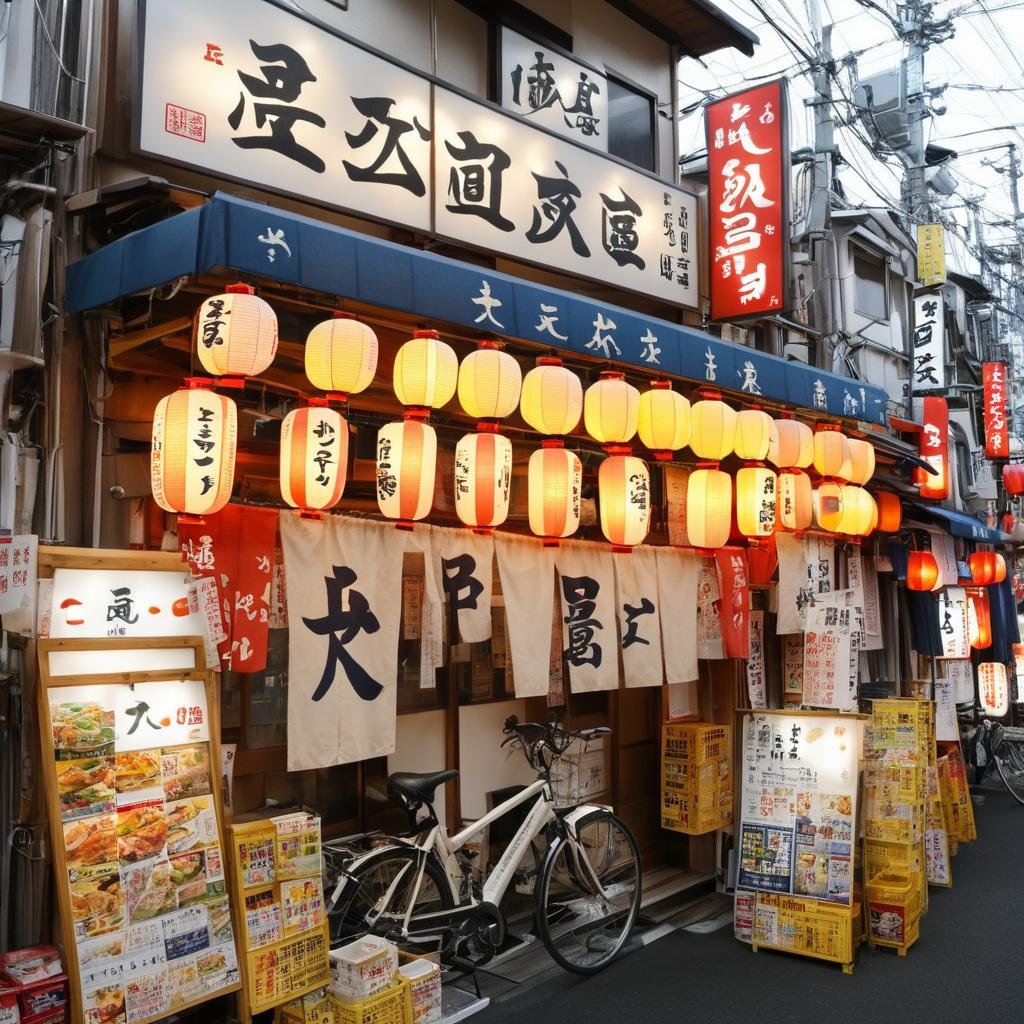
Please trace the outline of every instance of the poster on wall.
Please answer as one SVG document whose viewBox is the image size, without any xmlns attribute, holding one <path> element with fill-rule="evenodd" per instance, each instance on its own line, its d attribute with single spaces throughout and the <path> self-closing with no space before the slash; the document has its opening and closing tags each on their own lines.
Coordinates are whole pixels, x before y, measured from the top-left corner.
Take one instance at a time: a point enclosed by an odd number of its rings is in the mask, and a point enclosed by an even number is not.
<svg viewBox="0 0 1024 1024">
<path fill-rule="evenodd" d="M 740 851 L 737 884 L 737 906 L 741 890 L 791 894 L 843 905 L 851 905 L 858 774 L 862 725 L 856 716 L 823 715 L 752 711 L 745 715 L 743 733 Z"/>
</svg>

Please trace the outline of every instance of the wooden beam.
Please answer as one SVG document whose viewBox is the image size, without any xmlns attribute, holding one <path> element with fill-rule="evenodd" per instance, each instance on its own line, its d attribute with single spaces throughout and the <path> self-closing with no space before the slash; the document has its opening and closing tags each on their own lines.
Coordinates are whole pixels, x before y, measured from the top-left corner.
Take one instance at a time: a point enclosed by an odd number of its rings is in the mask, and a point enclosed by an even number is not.
<svg viewBox="0 0 1024 1024">
<path fill-rule="evenodd" d="M 131 334 L 118 337 L 111 340 L 109 348 L 109 358 L 112 360 L 126 353 L 147 343 L 192 327 L 192 317 L 181 317 Z"/>
<path fill-rule="evenodd" d="M 132 550 L 114 550 L 40 545 L 38 552 L 39 575 L 43 578 L 52 577 L 53 570 L 57 568 L 142 570 L 185 572 L 185 567 L 180 552 L 171 552 Z M 164 640 L 163 646 L 177 642 Z M 102 641 L 91 641 L 94 646 Z"/>
</svg>

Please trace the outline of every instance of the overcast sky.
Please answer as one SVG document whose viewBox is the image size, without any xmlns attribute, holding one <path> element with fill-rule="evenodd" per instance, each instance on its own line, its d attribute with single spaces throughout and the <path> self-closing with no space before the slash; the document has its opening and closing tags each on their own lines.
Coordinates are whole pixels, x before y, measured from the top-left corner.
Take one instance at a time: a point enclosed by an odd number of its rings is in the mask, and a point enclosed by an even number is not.
<svg viewBox="0 0 1024 1024">
<path fill-rule="evenodd" d="M 946 105 L 947 113 L 925 120 L 925 139 L 958 151 L 1014 142 L 1024 165 L 1024 46 L 1024 0 L 957 0 L 935 4 L 933 19 L 954 15 L 955 36 L 931 47 L 925 56 L 925 81 L 928 88 L 948 84 L 946 92 L 933 103 Z M 681 104 L 684 108 L 701 100 L 703 89 L 719 95 L 747 87 L 748 79 L 784 73 L 792 80 L 791 142 L 793 150 L 813 143 L 813 113 L 800 102 L 813 94 L 809 75 L 799 74 L 806 64 L 749 0 L 715 0 L 716 4 L 761 38 L 752 59 L 734 50 L 724 50 L 698 61 L 685 59 L 680 65 Z M 866 77 L 896 66 L 905 50 L 885 16 L 852 0 L 820 0 L 822 23 L 833 23 L 833 55 L 838 61 L 853 53 L 857 67 L 839 67 L 840 88 L 833 84 L 835 97 L 852 96 L 853 76 Z M 984 160 L 1006 168 L 1006 148 L 961 156 L 951 168 L 958 180 L 957 195 L 932 198 L 957 220 L 963 234 L 971 218 L 963 197 L 979 197 L 987 224 L 1008 218 L 1012 214 L 1008 174 L 1000 174 Z M 879 206 L 883 197 L 898 206 L 903 167 L 893 155 L 882 158 L 870 151 L 854 129 L 844 128 L 836 136 L 844 156 L 852 165 L 841 170 L 841 180 L 851 202 Z M 809 11 L 803 0 L 758 0 L 773 20 L 803 51 L 812 52 Z M 699 111 L 682 122 L 680 145 L 683 154 L 703 148 L 703 119 Z M 955 237 L 947 239 L 947 259 L 954 268 L 976 274 L 977 262 Z M 985 226 L 985 242 L 995 245 L 1012 237 L 1009 226 Z M 894 0 L 877 0 L 895 18 Z M 1018 184 L 1024 199 L 1024 179 Z"/>
</svg>

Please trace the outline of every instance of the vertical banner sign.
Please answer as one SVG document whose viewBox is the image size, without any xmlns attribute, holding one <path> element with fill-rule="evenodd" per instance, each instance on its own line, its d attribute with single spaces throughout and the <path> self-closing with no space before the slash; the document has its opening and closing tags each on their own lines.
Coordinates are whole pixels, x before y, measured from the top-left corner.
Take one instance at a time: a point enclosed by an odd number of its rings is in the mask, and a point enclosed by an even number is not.
<svg viewBox="0 0 1024 1024">
<path fill-rule="evenodd" d="M 949 496 L 949 474 L 948 470 L 949 456 L 949 413 L 947 399 L 937 396 L 928 396 L 923 398 L 922 420 L 923 428 L 919 436 L 919 454 L 935 471 L 935 475 L 925 473 L 923 481 L 920 486 L 920 497 L 929 499 L 942 500 Z"/>
<path fill-rule="evenodd" d="M 789 228 L 788 209 L 789 169 L 786 80 L 780 79 L 708 104 L 706 111 L 707 146 L 709 157 L 709 232 L 711 280 L 711 319 L 723 320 L 782 311 L 788 307 Z"/>
<path fill-rule="evenodd" d="M 930 286 L 943 284 L 947 281 L 944 254 L 944 236 L 942 224 L 921 224 L 917 226 L 918 264 L 918 279 L 923 285 Z"/>
<path fill-rule="evenodd" d="M 913 395 L 933 390 L 942 390 L 946 387 L 944 329 L 944 302 L 940 293 L 931 293 L 914 297 L 914 318 L 911 386 Z"/>
<path fill-rule="evenodd" d="M 986 457 L 993 459 L 1009 458 L 1009 442 L 1007 428 L 1007 383 L 1006 364 L 1002 362 L 985 362 L 983 366 L 983 383 L 985 446 Z"/>
</svg>

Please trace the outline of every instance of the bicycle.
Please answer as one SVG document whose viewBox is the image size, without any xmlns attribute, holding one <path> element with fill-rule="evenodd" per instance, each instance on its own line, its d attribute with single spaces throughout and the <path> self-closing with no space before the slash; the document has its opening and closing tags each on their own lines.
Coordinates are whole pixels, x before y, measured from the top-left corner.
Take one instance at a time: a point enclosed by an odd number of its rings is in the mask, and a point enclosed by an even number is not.
<svg viewBox="0 0 1024 1024">
<path fill-rule="evenodd" d="M 612 731 L 604 727 L 569 732 L 556 724 L 519 723 L 514 715 L 505 720 L 503 747 L 515 742 L 537 774 L 537 780 L 452 837 L 439 823 L 433 805 L 437 787 L 457 777 L 455 769 L 429 773 L 394 773 L 388 779 L 388 793 L 402 805 L 410 817 L 411 833 L 405 837 L 374 834 L 350 838 L 333 845 L 337 881 L 327 903 L 332 946 L 367 933 L 386 937 L 408 948 L 439 948 L 445 961 L 465 970 L 488 962 L 502 947 L 507 925 L 499 906 L 524 857 L 537 857 L 538 840 L 546 837 L 548 844 L 533 888 L 535 927 L 553 959 L 566 971 L 590 975 L 609 965 L 628 943 L 640 909 L 641 869 L 637 842 L 630 829 L 605 806 L 579 803 L 579 764 L 588 743 Z M 493 822 L 530 801 L 534 803 L 482 886 L 471 879 L 472 861 L 464 847 Z"/>
<path fill-rule="evenodd" d="M 958 711 L 966 762 L 975 766 L 976 782 L 980 782 L 989 766 L 993 761 L 1004 785 L 1014 799 L 1024 805 L 1024 728 L 1004 725 L 987 717 L 979 717 L 978 708 L 974 707 L 965 711 Z"/>
</svg>

